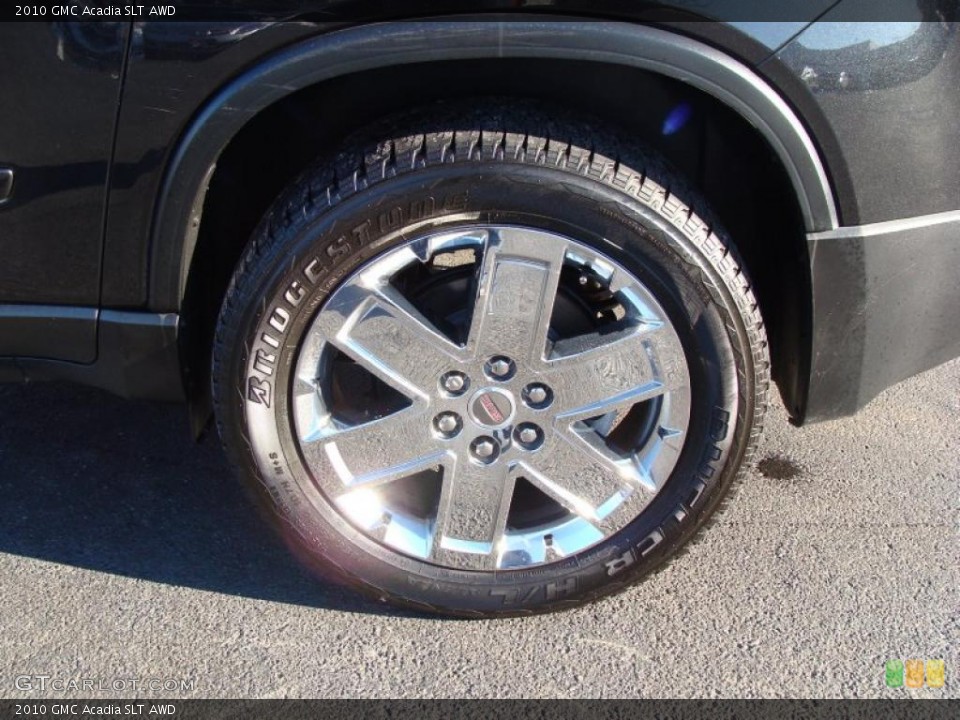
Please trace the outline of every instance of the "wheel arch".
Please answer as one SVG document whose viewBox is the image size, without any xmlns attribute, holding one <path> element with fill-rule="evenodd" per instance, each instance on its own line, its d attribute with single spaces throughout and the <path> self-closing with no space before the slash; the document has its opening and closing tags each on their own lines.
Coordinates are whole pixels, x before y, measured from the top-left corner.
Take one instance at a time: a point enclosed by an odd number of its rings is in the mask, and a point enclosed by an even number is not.
<svg viewBox="0 0 960 720">
<path fill-rule="evenodd" d="M 789 105 L 751 69 L 722 52 L 697 41 L 664 30 L 616 22 L 575 23 L 524 21 L 493 23 L 461 21 L 385 23 L 340 30 L 306 40 L 274 54 L 236 77 L 203 107 L 186 130 L 168 166 L 154 215 L 150 252 L 149 303 L 153 309 L 181 312 L 184 322 L 180 349 L 188 394 L 195 406 L 194 421 L 207 413 L 205 372 L 209 356 L 202 347 L 205 329 L 190 318 L 190 277 L 202 273 L 201 228 L 209 210 L 207 193 L 218 172 L 218 163 L 233 142 L 263 114 L 298 92 L 377 71 L 475 61 L 580 62 L 640 72 L 670 80 L 726 108 L 768 144 L 792 193 L 803 260 L 807 261 L 803 233 L 833 230 L 839 225 L 831 185 L 813 140 Z M 799 307 L 786 311 L 792 337 L 779 352 L 774 346 L 774 370 L 791 414 L 802 416 L 809 366 L 809 268 L 806 261 L 795 291 Z M 748 256 L 747 266 L 756 275 Z"/>
</svg>

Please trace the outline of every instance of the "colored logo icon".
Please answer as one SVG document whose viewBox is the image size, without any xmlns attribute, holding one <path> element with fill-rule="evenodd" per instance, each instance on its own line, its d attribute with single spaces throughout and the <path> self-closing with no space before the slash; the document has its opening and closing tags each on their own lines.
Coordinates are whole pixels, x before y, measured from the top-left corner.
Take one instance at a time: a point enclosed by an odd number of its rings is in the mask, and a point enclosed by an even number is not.
<svg viewBox="0 0 960 720">
<path fill-rule="evenodd" d="M 891 659 L 886 662 L 884 669 L 884 680 L 887 687 L 894 688 L 906 687 L 911 688 L 923 688 L 925 679 L 927 688 L 943 688 L 945 684 L 945 663 L 943 659 L 929 659 L 925 661 L 921 659 L 909 659 L 905 661 L 898 659 Z"/>
<path fill-rule="evenodd" d="M 943 688 L 945 683 L 945 664 L 943 659 L 932 659 L 926 661 L 926 678 L 928 687 L 935 688 Z"/>
<path fill-rule="evenodd" d="M 895 688 L 902 687 L 904 682 L 904 663 L 899 659 L 893 659 L 887 661 L 885 668 L 885 682 L 888 687 Z"/>
<path fill-rule="evenodd" d="M 923 686 L 924 682 L 924 664 L 922 660 L 916 659 L 908 659 L 906 662 L 906 686 L 910 688 L 919 688 Z"/>
</svg>

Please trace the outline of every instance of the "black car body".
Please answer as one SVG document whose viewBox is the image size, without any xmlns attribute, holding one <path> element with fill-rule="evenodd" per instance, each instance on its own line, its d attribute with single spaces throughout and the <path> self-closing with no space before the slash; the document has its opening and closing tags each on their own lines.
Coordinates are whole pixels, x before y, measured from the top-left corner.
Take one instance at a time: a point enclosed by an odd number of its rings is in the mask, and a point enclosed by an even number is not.
<svg viewBox="0 0 960 720">
<path fill-rule="evenodd" d="M 886 386 L 960 354 L 960 283 L 955 269 L 960 261 L 960 50 L 950 2 L 895 5 L 896 24 L 878 20 L 873 2 L 793 3 L 776 11 L 796 21 L 741 22 L 759 12 L 747 2 L 714 9 L 735 19 L 725 25 L 700 22 L 682 2 L 669 9 L 636 4 L 538 4 L 489 26 L 475 21 L 500 4 L 476 2 L 474 17 L 447 17 L 412 2 L 383 16 L 345 3 L 271 3 L 268 15 L 288 22 L 257 19 L 207 22 L 58 22 L 10 24 L 2 29 L 2 94 L 8 109 L 0 126 L 0 230 L 6 259 L 0 268 L 0 365 L 5 380 L 62 378 L 90 383 L 130 397 L 202 400 L 203 337 L 192 337 L 190 321 L 202 326 L 203 298 L 189 297 L 190 275 L 208 272 L 211 293 L 222 291 L 223 276 L 202 264 L 212 256 L 227 267 L 240 251 L 207 232 L 206 218 L 244 209 L 213 206 L 217 170 L 231 154 L 255 153 L 269 133 L 308 133 L 317 152 L 349 129 L 351 115 L 380 113 L 418 84 L 450 62 L 481 77 L 527 72 L 538 95 L 602 93 L 604 76 L 643 71 L 671 81 L 640 118 L 612 104 L 609 111 L 647 137 L 657 135 L 670 108 L 685 100 L 724 105 L 732 122 L 751 127 L 773 155 L 786 195 L 774 199 L 779 211 L 792 213 L 792 234 L 756 241 L 786 246 L 774 253 L 758 250 L 761 303 L 773 336 L 774 374 L 797 422 L 854 413 Z M 278 182 L 269 169 L 255 166 L 244 200 L 264 206 Z M 686 168 L 689 139 L 682 133 L 660 137 L 669 157 Z M 307 130 L 297 112 L 327 102 L 336 115 Z M 572 69 L 565 82 L 541 82 L 553 62 Z M 299 109 L 291 100 L 304 88 L 314 88 Z M 603 69 L 577 72 L 583 63 L 600 63 Z M 299 159 L 283 157 L 287 176 Z"/>
<path fill-rule="evenodd" d="M 0 248 L 0 380 L 68 380 L 94 385 L 126 397 L 188 401 L 196 430 L 210 419 L 210 350 L 218 310 L 247 240 L 279 191 L 315 157 L 331 151 L 357 127 L 409 106 L 486 95 L 537 99 L 586 110 L 655 149 L 696 184 L 734 237 L 754 285 L 769 338 L 772 376 L 792 418 L 798 424 L 852 414 L 891 384 L 960 355 L 960 50 L 955 0 L 877 3 L 870 0 L 763 2 L 514 2 L 396 3 L 273 0 L 252 9 L 181 2 L 173 21 L 145 18 L 100 21 L 44 16 L 0 27 Z"/>
</svg>

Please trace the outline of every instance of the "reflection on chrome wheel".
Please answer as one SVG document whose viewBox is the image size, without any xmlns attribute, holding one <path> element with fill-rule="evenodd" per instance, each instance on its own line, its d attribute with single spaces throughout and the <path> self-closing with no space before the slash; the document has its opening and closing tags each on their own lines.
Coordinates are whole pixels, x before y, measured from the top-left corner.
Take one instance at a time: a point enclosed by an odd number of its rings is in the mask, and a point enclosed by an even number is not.
<svg viewBox="0 0 960 720">
<path fill-rule="evenodd" d="M 483 226 L 429 236 L 403 244 L 352 273 L 326 301 L 307 332 L 293 379 L 293 412 L 300 449 L 320 488 L 350 520 L 380 542 L 400 552 L 453 568 L 489 570 L 542 564 L 583 551 L 624 527 L 648 505 L 671 473 L 683 443 L 690 407 L 690 385 L 680 339 L 652 294 L 623 267 L 574 240 L 552 233 L 518 227 Z M 430 319 L 392 281 L 425 268 L 445 268 L 434 273 L 470 274 L 472 293 L 463 293 L 466 307 L 446 306 L 445 317 Z M 336 388 L 356 380 L 366 372 L 396 392 L 396 402 L 367 419 L 350 422 L 340 411 Z M 594 327 L 577 336 L 558 336 L 553 319 L 559 294 L 567 294 L 566 311 L 583 313 Z M 452 337 L 439 327 L 456 327 L 458 319 L 466 328 Z M 603 297 L 603 309 L 591 308 L 588 297 Z M 515 493 L 519 481 L 530 486 Z M 349 372 L 350 382 L 335 376 Z"/>
<path fill-rule="evenodd" d="M 277 200 L 245 252 L 221 311 L 214 350 L 214 396 L 218 425 L 227 449 L 299 557 L 377 599 L 458 616 L 512 615 L 570 607 L 622 589 L 664 563 L 705 524 L 733 483 L 756 438 L 767 387 L 766 347 L 758 307 L 733 249 L 694 193 L 642 149 L 625 147 L 617 139 L 523 108 L 477 120 L 477 108 L 448 106 L 401 119 L 309 170 Z"/>
</svg>

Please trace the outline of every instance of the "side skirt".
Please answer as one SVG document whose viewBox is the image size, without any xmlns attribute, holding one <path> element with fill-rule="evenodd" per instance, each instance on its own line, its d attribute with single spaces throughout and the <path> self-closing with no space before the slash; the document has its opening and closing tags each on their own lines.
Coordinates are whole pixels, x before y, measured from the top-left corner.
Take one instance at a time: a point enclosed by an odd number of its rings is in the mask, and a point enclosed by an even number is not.
<svg viewBox="0 0 960 720">
<path fill-rule="evenodd" d="M 155 313 L 44 306 L 32 306 L 29 315 L 22 308 L 4 315 L 4 309 L 19 306 L 0 306 L 0 354 L 0 381 L 69 381 L 100 388 L 125 398 L 180 402 L 185 400 L 178 349 L 179 315 L 172 313 Z M 80 353 L 88 339 L 93 340 L 94 357 Z"/>
</svg>

